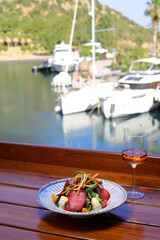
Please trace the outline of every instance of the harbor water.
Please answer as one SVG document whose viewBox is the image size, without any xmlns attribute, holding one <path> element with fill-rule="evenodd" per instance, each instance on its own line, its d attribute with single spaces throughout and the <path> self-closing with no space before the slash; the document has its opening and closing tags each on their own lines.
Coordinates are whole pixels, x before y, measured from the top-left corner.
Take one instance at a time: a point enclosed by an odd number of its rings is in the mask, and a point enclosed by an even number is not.
<svg viewBox="0 0 160 240">
<path fill-rule="evenodd" d="M 129 117 L 110 120 L 106 120 L 102 114 L 98 114 L 95 110 L 90 116 L 87 112 L 63 116 L 54 112 L 54 107 L 58 104 L 57 100 L 60 93 L 51 87 L 51 81 L 53 77 L 53 74 L 47 75 L 40 73 L 33 73 L 31 70 L 33 66 L 41 64 L 41 61 L 16 61 L 14 62 L 1 62 L 0 67 L 0 141 L 33 144 L 53 146 L 83 149 L 92 149 L 102 151 L 116 151 L 121 152 L 122 148 L 123 132 L 124 128 L 146 131 L 147 137 L 148 154 L 160 155 L 160 111 L 156 110 L 152 113 L 148 113 Z"/>
</svg>

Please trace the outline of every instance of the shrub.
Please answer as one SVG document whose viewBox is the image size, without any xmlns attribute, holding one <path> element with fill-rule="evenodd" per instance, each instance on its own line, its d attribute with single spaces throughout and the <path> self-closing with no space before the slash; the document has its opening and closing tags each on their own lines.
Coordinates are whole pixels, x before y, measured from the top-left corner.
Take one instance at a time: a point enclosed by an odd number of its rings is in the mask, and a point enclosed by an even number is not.
<svg viewBox="0 0 160 240">
<path fill-rule="evenodd" d="M 7 51 L 8 49 L 9 48 L 5 45 L 1 46 L 0 47 L 0 51 Z"/>
</svg>

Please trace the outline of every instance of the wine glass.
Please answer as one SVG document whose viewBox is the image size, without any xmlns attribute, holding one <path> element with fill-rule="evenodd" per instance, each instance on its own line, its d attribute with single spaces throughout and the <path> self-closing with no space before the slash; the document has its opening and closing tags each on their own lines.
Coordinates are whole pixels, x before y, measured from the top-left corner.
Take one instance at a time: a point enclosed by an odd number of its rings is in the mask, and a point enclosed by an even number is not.
<svg viewBox="0 0 160 240">
<path fill-rule="evenodd" d="M 122 157 L 124 161 L 132 165 L 133 172 L 132 179 L 132 190 L 127 192 L 128 199 L 129 198 L 133 198 L 131 199 L 137 198 L 141 198 L 145 195 L 142 192 L 135 190 L 135 169 L 137 165 L 141 163 L 147 159 L 147 138 L 146 133 L 137 131 L 132 131 L 127 129 L 127 130 L 124 131 L 123 146 L 122 153 Z"/>
</svg>

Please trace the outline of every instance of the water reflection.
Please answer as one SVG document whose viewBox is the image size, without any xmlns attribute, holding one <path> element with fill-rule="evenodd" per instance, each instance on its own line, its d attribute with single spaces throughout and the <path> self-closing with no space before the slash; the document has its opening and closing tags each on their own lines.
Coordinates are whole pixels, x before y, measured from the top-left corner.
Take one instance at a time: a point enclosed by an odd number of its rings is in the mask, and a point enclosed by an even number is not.
<svg viewBox="0 0 160 240">
<path fill-rule="evenodd" d="M 160 134 L 159 132 L 160 128 L 160 114 L 158 113 L 148 113 L 144 114 L 136 115 L 132 117 L 121 118 L 110 120 L 104 120 L 103 122 L 103 126 L 101 130 L 101 135 L 99 136 L 103 138 L 105 142 L 109 142 L 111 146 L 112 145 L 120 145 L 122 146 L 123 137 L 123 133 L 124 129 L 143 131 L 147 133 L 148 151 L 148 153 L 152 154 L 156 152 L 157 152 L 158 155 L 160 152 L 158 149 L 159 148 Z"/>
<path fill-rule="evenodd" d="M 103 121 L 103 116 L 101 115 L 93 114 L 89 117 L 89 113 L 78 113 L 76 114 L 66 115 L 62 117 L 62 128 L 64 136 L 65 141 L 65 145 L 68 147 L 80 148 L 91 149 L 97 149 L 97 136 L 99 131 L 99 127 L 102 125 Z"/>
<path fill-rule="evenodd" d="M 146 131 L 148 138 L 148 154 L 160 154 L 159 146 L 160 142 L 160 113 L 149 113 L 138 115 L 131 117 L 122 118 L 110 120 L 106 120 L 102 115 L 98 115 L 97 113 L 93 113 L 90 117 L 88 113 L 78 113 L 80 114 L 75 114 L 64 116 L 62 116 L 62 128 L 66 146 L 76 148 L 78 145 L 78 148 L 88 148 L 100 150 L 117 151 L 121 151 L 122 146 L 123 130 L 126 128 L 133 130 L 137 130 Z"/>
<path fill-rule="evenodd" d="M 133 131 L 133 130 L 144 131 L 148 134 L 146 135 L 152 135 L 152 137 L 157 131 L 160 125 L 160 123 L 153 115 L 146 113 L 148 114 L 143 114 L 129 118 L 122 118 L 116 119 L 109 121 L 104 121 L 103 124 L 102 132 L 104 140 L 107 141 L 113 142 L 117 144 L 122 142 L 123 133 L 124 129 L 129 129 Z"/>
<path fill-rule="evenodd" d="M 99 116 L 96 111 L 89 116 L 89 113 L 81 113 L 64 116 L 57 114 L 53 114 L 54 108 L 57 104 L 57 100 L 61 92 L 61 88 L 60 91 L 51 88 L 51 83 L 53 76 L 53 74 L 46 76 L 41 73 L 34 75 L 31 70 L 35 62 L 12 62 L 8 63 L 0 63 L 1 80 L 0 83 L 0 141 L 18 142 L 25 143 L 40 144 L 54 146 L 88 149 L 104 150 L 111 151 L 121 151 L 122 141 L 122 133 L 124 128 L 128 128 L 145 130 L 148 135 L 148 153 L 151 154 L 160 155 L 160 112 L 149 113 L 127 118 L 121 118 L 113 120 L 106 120 L 101 113 Z"/>
<path fill-rule="evenodd" d="M 44 79 L 45 78 L 47 78 L 45 79 L 50 78 L 51 74 L 52 75 L 54 74 L 51 72 L 44 72 L 34 71 L 33 74 L 35 77 L 40 77 L 38 76 L 42 75 Z"/>
</svg>

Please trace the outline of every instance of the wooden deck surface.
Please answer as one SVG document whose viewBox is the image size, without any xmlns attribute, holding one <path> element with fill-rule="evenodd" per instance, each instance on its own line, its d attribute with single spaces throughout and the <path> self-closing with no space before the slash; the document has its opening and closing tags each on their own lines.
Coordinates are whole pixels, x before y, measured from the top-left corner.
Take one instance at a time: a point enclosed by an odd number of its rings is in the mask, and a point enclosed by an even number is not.
<svg viewBox="0 0 160 240">
<path fill-rule="evenodd" d="M 99 172 L 101 178 L 115 182 L 122 185 L 126 190 L 130 188 L 132 175 L 131 167 L 126 163 L 122 161 L 120 153 L 109 153 L 94 151 L 88 151 L 38 146 L 19 144 L 0 143 L 0 232 L 1 240 L 26 240 L 30 239 L 34 240 L 67 239 L 110 239 L 146 239 L 150 240 L 155 239 L 160 239 L 160 157 L 153 156 L 149 156 L 147 161 L 143 164 L 138 166 L 136 170 L 136 185 L 140 189 L 145 192 L 145 197 L 137 200 L 132 200 L 128 199 L 122 206 L 108 213 L 87 218 L 74 218 L 55 213 L 48 210 L 39 205 L 36 199 L 36 194 L 38 189 L 45 184 L 59 179 L 69 177 L 76 171 L 80 169 L 90 173 Z"/>
</svg>

